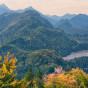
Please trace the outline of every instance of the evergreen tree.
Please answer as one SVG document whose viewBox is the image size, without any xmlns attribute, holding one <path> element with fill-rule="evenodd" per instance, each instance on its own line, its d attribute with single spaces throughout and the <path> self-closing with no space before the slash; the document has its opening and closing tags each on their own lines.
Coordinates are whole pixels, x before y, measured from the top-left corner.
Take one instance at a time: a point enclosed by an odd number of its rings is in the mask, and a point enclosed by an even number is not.
<svg viewBox="0 0 88 88">
<path fill-rule="evenodd" d="M 42 79 L 42 74 L 39 70 L 36 74 L 36 78 Z"/>
<path fill-rule="evenodd" d="M 66 71 L 67 72 L 71 71 L 71 67 L 68 65 L 67 64 Z"/>
<path fill-rule="evenodd" d="M 43 79 L 42 78 L 42 74 L 39 70 L 36 74 L 35 83 L 35 87 L 38 88 L 44 88 Z"/>
<path fill-rule="evenodd" d="M 28 72 L 27 72 L 25 77 L 26 81 L 30 81 L 29 87 L 32 88 L 33 86 L 33 81 L 34 75 L 31 68 L 29 66 Z"/>
</svg>

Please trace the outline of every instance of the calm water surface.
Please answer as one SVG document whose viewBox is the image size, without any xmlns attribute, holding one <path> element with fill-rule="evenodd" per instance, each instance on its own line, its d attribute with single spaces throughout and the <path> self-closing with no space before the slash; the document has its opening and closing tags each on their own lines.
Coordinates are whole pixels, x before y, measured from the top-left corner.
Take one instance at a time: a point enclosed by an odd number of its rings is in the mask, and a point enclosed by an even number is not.
<svg viewBox="0 0 88 88">
<path fill-rule="evenodd" d="M 79 57 L 88 56 L 88 50 L 83 50 L 85 51 L 74 52 L 69 55 L 65 57 L 62 58 L 66 60 L 73 59 Z"/>
</svg>

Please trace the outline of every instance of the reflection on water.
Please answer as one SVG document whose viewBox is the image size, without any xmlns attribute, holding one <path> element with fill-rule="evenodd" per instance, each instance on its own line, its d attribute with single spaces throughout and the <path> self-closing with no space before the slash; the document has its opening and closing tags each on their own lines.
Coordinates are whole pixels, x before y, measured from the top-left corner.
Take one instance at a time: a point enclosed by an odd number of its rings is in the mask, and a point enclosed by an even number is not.
<svg viewBox="0 0 88 88">
<path fill-rule="evenodd" d="M 88 56 L 88 50 L 83 50 L 85 51 L 74 52 L 69 55 L 65 57 L 62 58 L 66 60 L 77 58 L 75 57 L 79 57 Z"/>
</svg>

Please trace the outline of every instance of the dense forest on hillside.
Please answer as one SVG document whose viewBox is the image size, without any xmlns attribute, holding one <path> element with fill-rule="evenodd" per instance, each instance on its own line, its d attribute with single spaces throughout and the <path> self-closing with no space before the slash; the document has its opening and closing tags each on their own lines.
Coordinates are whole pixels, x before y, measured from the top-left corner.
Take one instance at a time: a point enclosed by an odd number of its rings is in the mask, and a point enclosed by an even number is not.
<svg viewBox="0 0 88 88">
<path fill-rule="evenodd" d="M 77 58 L 70 60 L 68 63 L 70 64 L 68 65 L 72 67 L 70 68 L 75 68 L 80 67 L 78 68 L 83 69 L 87 74 L 88 72 L 88 57 L 79 57 L 81 58 Z"/>
<path fill-rule="evenodd" d="M 68 35 L 71 39 L 75 39 L 74 40 L 79 42 L 80 43 L 85 43 L 83 44 L 88 43 L 88 32 L 86 33 L 78 34 Z"/>
</svg>

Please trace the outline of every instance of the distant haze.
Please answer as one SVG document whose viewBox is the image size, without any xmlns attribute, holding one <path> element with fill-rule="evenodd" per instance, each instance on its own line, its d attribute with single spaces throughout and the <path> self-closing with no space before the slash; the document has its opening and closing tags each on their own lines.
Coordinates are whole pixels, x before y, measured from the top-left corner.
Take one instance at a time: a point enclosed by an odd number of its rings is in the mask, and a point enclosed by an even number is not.
<svg viewBox="0 0 88 88">
<path fill-rule="evenodd" d="M 67 13 L 74 14 L 80 14 L 78 13 L 88 14 L 88 0 L 0 0 L 0 4 L 4 3 L 5 4 L 11 9 L 14 10 L 27 8 L 27 7 L 31 6 L 37 10 L 43 13 L 43 14 L 58 15 L 58 16 L 63 15 Z"/>
</svg>

